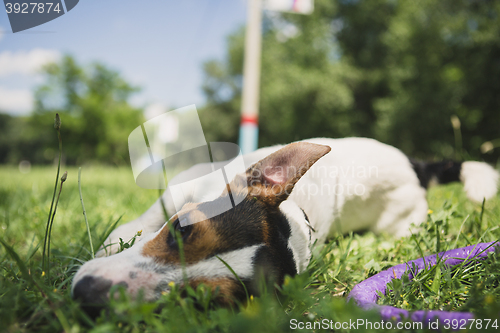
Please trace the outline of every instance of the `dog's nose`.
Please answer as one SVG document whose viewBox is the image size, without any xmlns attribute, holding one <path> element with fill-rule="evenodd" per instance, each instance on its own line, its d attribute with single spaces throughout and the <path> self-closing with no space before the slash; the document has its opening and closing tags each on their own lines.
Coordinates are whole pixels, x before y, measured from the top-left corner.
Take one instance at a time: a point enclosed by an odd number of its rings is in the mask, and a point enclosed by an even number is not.
<svg viewBox="0 0 500 333">
<path fill-rule="evenodd" d="M 97 304 L 104 303 L 107 299 L 107 294 L 112 285 L 112 281 L 102 278 L 103 277 L 84 276 L 75 286 L 73 290 L 73 298 L 79 300 L 83 303 L 92 303 Z"/>
<path fill-rule="evenodd" d="M 94 318 L 98 316 L 108 298 L 108 293 L 112 285 L 112 281 L 101 277 L 85 276 L 74 286 L 72 295 L 75 300 L 79 300 L 82 304 L 82 307 L 87 314 Z"/>
</svg>

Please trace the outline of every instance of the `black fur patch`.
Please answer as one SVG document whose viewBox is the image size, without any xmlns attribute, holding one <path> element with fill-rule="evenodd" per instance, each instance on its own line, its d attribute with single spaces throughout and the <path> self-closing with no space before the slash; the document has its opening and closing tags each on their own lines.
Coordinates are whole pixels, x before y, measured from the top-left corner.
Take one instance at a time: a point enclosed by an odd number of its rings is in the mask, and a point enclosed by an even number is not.
<svg viewBox="0 0 500 333">
<path fill-rule="evenodd" d="M 213 253 L 213 255 L 236 250 L 246 247 L 259 244 L 263 242 L 262 235 L 262 226 L 261 222 L 266 214 L 263 205 L 259 202 L 252 200 L 245 199 L 233 208 L 225 212 L 210 219 L 210 223 L 220 237 L 219 237 L 224 243 L 219 245 L 217 253 Z M 219 198 L 211 202 L 203 203 L 198 205 L 197 209 L 201 212 L 207 215 L 211 215 L 214 206 L 217 207 L 216 201 L 224 198 Z"/>
<path fill-rule="evenodd" d="M 248 197 L 232 209 L 211 219 L 212 224 L 220 237 L 224 242 L 218 252 L 213 255 L 236 250 L 250 246 L 264 243 L 263 247 L 259 249 L 253 260 L 255 275 L 250 284 L 246 283 L 252 291 L 252 293 L 256 293 L 258 288 L 257 283 L 263 275 L 268 282 L 282 284 L 286 274 L 292 276 L 297 274 L 296 267 L 292 252 L 288 247 L 288 241 L 291 235 L 291 228 L 286 218 L 277 207 L 269 207 L 262 201 Z M 197 206 L 199 210 L 204 213 L 213 203 L 208 203 Z"/>
<path fill-rule="evenodd" d="M 440 184 L 446 184 L 452 182 L 460 181 L 460 174 L 461 170 L 462 162 L 448 161 L 429 163 L 410 159 L 413 168 L 416 173 L 422 187 L 427 189 L 431 180 L 435 177 Z"/>
</svg>

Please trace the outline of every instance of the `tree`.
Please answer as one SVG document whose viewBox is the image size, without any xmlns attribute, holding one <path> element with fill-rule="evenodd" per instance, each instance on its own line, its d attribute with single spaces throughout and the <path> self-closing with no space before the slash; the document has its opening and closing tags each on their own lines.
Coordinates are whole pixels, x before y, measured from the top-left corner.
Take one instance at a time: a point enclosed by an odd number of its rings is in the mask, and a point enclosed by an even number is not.
<svg viewBox="0 0 500 333">
<path fill-rule="evenodd" d="M 144 121 L 141 110 L 132 107 L 128 102 L 131 95 L 139 89 L 130 85 L 116 72 L 99 63 L 95 63 L 87 68 L 80 66 L 72 56 L 65 56 L 59 63 L 49 64 L 44 69 L 45 83 L 36 89 L 35 98 L 35 110 L 30 120 L 30 124 L 36 137 L 45 138 L 40 144 L 39 152 L 34 156 L 35 161 L 43 161 L 54 155 L 51 147 L 56 147 L 53 130 L 50 125 L 55 113 L 60 113 L 63 123 L 61 130 L 64 147 L 64 152 L 68 163 L 80 163 L 84 161 L 96 160 L 102 162 L 117 164 L 129 164 L 127 138 L 131 131 Z"/>
<path fill-rule="evenodd" d="M 450 117 L 457 114 L 462 124 L 463 147 L 473 158 L 485 158 L 495 161 L 500 155 L 500 148 L 490 155 L 481 155 L 479 148 L 483 142 L 499 138 L 500 116 L 500 101 L 497 96 L 500 89 L 500 3 L 495 1 L 441 0 L 425 0 L 414 2 L 399 0 L 316 0 L 313 15 L 267 14 L 264 23 L 261 88 L 259 145 L 266 145 L 319 136 L 337 137 L 352 136 L 364 136 L 373 137 L 398 147 L 410 155 L 424 157 L 454 157 L 461 153 L 461 147 L 456 147 Z M 243 31 L 239 30 L 229 37 L 226 60 L 208 62 L 205 67 L 205 91 L 208 102 L 201 114 L 208 136 L 212 139 L 236 141 L 239 116 L 243 51 Z"/>
<path fill-rule="evenodd" d="M 331 60 L 334 50 L 328 39 L 328 24 L 323 20 L 307 20 L 308 27 L 299 35 L 282 42 L 277 41 L 275 36 L 279 31 L 278 25 L 282 23 L 280 18 L 266 18 L 266 27 L 263 43 L 261 91 L 259 142 L 261 146 L 288 142 L 311 136 L 327 136 L 331 137 L 348 135 L 353 132 L 352 124 L 346 119 L 353 100 L 349 85 L 350 80 L 356 75 L 349 71 L 349 66 L 342 66 Z M 244 31 L 240 30 L 229 37 L 227 62 L 211 61 L 205 64 L 206 78 L 204 88 L 208 104 L 200 111 L 203 124 L 208 137 L 235 142 L 237 138 L 239 121 L 243 57 Z"/>
</svg>

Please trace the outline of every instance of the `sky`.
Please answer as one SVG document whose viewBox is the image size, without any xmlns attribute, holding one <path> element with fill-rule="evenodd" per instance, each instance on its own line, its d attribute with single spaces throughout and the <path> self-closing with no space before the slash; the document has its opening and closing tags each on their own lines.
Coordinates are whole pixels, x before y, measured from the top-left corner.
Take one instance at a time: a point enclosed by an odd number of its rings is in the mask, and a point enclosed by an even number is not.
<svg viewBox="0 0 500 333">
<path fill-rule="evenodd" d="M 224 59 L 226 47 L 226 37 L 244 24 L 246 20 L 246 0 L 81 0 L 72 10 L 50 22 L 21 32 L 12 33 L 6 12 L 0 4 L 0 110 L 13 115 L 25 115 L 31 112 L 33 100 L 33 88 L 43 82 L 43 77 L 36 72 L 47 62 L 55 61 L 65 54 L 72 54 L 79 63 L 86 65 L 98 61 L 121 73 L 128 83 L 143 88 L 131 101 L 134 105 L 151 109 L 181 107 L 192 104 L 203 105 L 204 98 L 201 88 L 203 77 L 202 64 L 209 59 Z"/>
</svg>

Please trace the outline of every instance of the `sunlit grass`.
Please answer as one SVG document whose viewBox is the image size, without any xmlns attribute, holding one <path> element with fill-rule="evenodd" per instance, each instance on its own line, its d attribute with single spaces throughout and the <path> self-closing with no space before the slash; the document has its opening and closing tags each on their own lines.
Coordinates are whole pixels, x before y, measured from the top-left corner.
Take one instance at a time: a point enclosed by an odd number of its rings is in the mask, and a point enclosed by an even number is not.
<svg viewBox="0 0 500 333">
<path fill-rule="evenodd" d="M 78 192 L 78 168 L 62 168 L 68 171 L 68 179 L 63 188 L 52 232 L 51 281 L 41 273 L 41 248 L 53 187 L 55 167 L 33 167 L 28 174 L 22 174 L 16 167 L 0 167 L 0 236 L 18 255 L 20 263 L 0 245 L 0 327 L 10 332 L 81 332 L 85 331 L 100 332 L 120 331 L 127 332 L 181 332 L 185 331 L 256 332 L 289 331 L 291 319 L 313 323 L 325 319 L 342 322 L 362 318 L 373 321 L 379 321 L 377 313 L 363 311 L 345 302 L 345 296 L 355 284 L 388 267 L 420 257 L 418 245 L 426 255 L 434 253 L 438 247 L 443 250 L 499 239 L 500 203 L 498 197 L 486 203 L 481 221 L 481 205 L 467 201 L 460 184 L 431 189 L 428 196 L 431 213 L 422 228 L 415 228 L 415 237 L 396 240 L 389 235 L 376 236 L 371 233 L 338 236 L 328 244 L 316 248 L 314 257 L 306 273 L 286 281 L 280 292 L 269 291 L 260 297 L 250 295 L 250 301 L 233 309 L 219 308 L 212 303 L 213 293 L 204 287 L 187 291 L 190 296 L 182 299 L 179 286 L 156 303 L 152 304 L 129 300 L 125 294 L 112 302 L 112 310 L 98 318 L 96 322 L 90 321 L 71 298 L 69 289 L 72 277 L 78 267 L 92 256 Z M 82 191 L 95 249 L 103 240 L 103 236 L 111 225 L 121 218 L 120 223 L 134 219 L 146 210 L 157 198 L 158 190 L 146 190 L 136 186 L 130 169 L 93 166 L 82 167 Z M 472 311 L 479 317 L 490 317 L 499 312 L 498 262 L 490 258 L 486 266 L 481 264 L 471 275 L 455 274 L 444 275 L 437 295 L 425 294 L 421 299 L 411 283 L 400 293 L 407 296 L 395 300 L 391 294 L 383 302 L 411 309 L 454 309 Z M 30 276 L 23 275 L 23 265 Z"/>
</svg>

